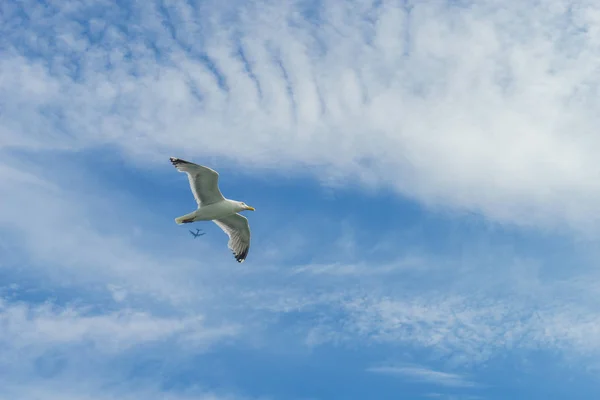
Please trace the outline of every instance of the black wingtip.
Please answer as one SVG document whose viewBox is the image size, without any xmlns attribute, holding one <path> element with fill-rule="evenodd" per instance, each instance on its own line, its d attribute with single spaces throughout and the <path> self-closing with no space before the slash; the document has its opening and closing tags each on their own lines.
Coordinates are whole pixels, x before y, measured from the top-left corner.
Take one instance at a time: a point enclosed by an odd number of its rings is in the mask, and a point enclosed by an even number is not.
<svg viewBox="0 0 600 400">
<path fill-rule="evenodd" d="M 180 164 L 192 164 L 191 162 L 178 158 L 174 157 L 170 157 L 170 160 L 173 165 L 176 166 Z"/>
<path fill-rule="evenodd" d="M 245 249 L 244 251 L 239 254 L 237 254 L 233 253 L 237 262 L 240 263 L 244 262 L 248 254 L 249 249 Z"/>
</svg>

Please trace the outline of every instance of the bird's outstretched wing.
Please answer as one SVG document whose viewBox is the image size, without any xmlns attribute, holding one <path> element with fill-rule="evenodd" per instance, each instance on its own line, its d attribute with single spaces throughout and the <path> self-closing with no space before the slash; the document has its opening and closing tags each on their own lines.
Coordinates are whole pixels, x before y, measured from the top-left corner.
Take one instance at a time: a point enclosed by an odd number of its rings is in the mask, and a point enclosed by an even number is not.
<svg viewBox="0 0 600 400">
<path fill-rule="evenodd" d="M 191 189 L 198 205 L 199 206 L 211 204 L 224 200 L 224 198 L 218 186 L 218 182 L 219 174 L 215 171 L 209 168 L 177 158 L 171 157 L 170 160 L 175 167 L 181 172 L 187 173 Z"/>
<path fill-rule="evenodd" d="M 220 219 L 213 220 L 229 237 L 228 247 L 233 253 L 237 261 L 241 263 L 245 260 L 249 251 L 250 243 L 250 230 L 248 220 L 243 216 L 236 213 Z"/>
</svg>

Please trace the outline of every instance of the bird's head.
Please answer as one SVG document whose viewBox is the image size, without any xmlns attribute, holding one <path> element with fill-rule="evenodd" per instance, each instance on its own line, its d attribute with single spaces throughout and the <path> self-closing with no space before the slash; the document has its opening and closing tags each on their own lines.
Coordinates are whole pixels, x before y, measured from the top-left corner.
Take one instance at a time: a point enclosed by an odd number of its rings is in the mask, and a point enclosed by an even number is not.
<svg viewBox="0 0 600 400">
<path fill-rule="evenodd" d="M 240 211 L 250 210 L 251 211 L 255 211 L 255 208 L 247 205 L 247 204 L 243 202 L 239 202 Z"/>
</svg>

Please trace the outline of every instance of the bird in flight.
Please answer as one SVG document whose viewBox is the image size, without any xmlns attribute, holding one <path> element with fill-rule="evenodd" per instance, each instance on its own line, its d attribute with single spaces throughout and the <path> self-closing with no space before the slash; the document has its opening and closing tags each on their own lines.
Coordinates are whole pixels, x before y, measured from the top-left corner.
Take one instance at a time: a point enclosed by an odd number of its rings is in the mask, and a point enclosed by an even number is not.
<svg viewBox="0 0 600 400">
<path fill-rule="evenodd" d="M 194 238 L 198 238 L 196 237 L 204 235 L 206 234 L 203 232 L 201 234 L 200 229 L 196 229 L 196 232 L 194 232 L 190 230 L 190 234 L 194 236 Z"/>
<path fill-rule="evenodd" d="M 239 263 L 243 262 L 247 257 L 250 245 L 250 230 L 247 218 L 238 213 L 247 210 L 252 211 L 256 210 L 243 202 L 227 199 L 222 195 L 218 186 L 219 174 L 212 169 L 177 158 L 171 157 L 170 161 L 179 171 L 187 174 L 191 189 L 198 206 L 197 210 L 174 219 L 177 224 L 184 224 L 199 221 L 213 221 L 229 236 L 228 246 Z"/>
</svg>

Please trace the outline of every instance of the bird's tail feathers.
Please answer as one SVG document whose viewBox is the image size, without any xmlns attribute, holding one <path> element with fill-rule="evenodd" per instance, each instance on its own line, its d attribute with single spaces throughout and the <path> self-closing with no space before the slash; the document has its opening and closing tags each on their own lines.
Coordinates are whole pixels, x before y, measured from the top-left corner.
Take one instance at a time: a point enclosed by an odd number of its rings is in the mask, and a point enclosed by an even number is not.
<svg viewBox="0 0 600 400">
<path fill-rule="evenodd" d="M 182 224 L 194 222 L 195 215 L 195 212 L 191 212 L 191 213 L 175 218 L 175 222 L 178 224 Z"/>
</svg>

